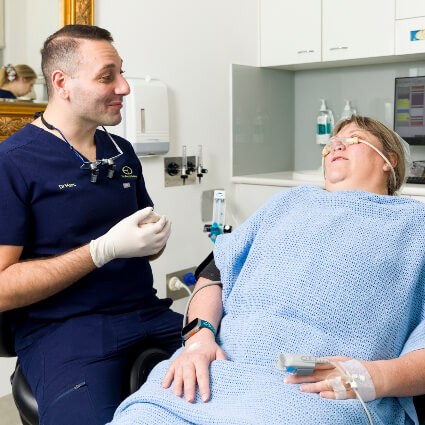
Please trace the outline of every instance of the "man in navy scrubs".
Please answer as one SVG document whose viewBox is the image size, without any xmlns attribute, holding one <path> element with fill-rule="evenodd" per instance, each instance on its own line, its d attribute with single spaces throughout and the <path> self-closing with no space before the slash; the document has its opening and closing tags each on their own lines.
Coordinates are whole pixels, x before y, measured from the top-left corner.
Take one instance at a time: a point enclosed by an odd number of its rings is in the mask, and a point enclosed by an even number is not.
<svg viewBox="0 0 425 425">
<path fill-rule="evenodd" d="M 170 233 L 170 222 L 164 217 L 149 224 L 153 204 L 146 190 L 140 163 L 129 142 L 117 136 L 110 136 L 96 127 L 105 125 L 110 126 L 120 123 L 123 97 L 129 93 L 129 87 L 122 75 L 122 61 L 112 43 L 109 31 L 93 26 L 70 25 L 63 28 L 47 39 L 42 50 L 42 68 L 48 86 L 49 102 L 43 115 L 0 144 L 0 311 L 12 310 L 16 349 L 22 369 L 38 402 L 40 423 L 44 425 L 104 424 L 109 421 L 122 398 L 122 377 L 128 358 L 140 343 L 151 343 L 166 349 L 171 353 L 180 346 L 181 315 L 170 310 L 171 301 L 156 298 L 149 258 L 162 252 Z"/>
</svg>

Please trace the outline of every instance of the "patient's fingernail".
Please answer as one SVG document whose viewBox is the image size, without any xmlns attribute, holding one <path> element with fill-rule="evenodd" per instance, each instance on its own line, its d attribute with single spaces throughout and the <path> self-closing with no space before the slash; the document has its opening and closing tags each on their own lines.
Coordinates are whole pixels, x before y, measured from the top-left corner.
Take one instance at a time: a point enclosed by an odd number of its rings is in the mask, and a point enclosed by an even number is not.
<svg viewBox="0 0 425 425">
<path fill-rule="evenodd" d="M 284 379 L 284 383 L 287 384 L 288 382 L 288 377 L 285 377 Z"/>
<path fill-rule="evenodd" d="M 299 390 L 303 392 L 304 390 L 305 392 L 305 387 L 303 386 L 301 386 L 300 385 Z"/>
<path fill-rule="evenodd" d="M 202 399 L 205 403 L 208 399 L 208 396 L 205 392 L 203 395 L 202 393 Z"/>
</svg>

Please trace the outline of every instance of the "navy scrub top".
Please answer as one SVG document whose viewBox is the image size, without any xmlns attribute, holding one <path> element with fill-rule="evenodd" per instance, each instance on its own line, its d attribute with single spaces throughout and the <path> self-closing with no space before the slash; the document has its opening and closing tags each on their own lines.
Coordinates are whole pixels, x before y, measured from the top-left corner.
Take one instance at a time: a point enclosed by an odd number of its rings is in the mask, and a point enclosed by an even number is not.
<svg viewBox="0 0 425 425">
<path fill-rule="evenodd" d="M 3 98 L 16 99 L 16 96 L 11 92 L 7 90 L 0 89 L 0 98 Z"/>
<path fill-rule="evenodd" d="M 29 123 L 25 127 L 0 144 L 0 245 L 24 246 L 22 260 L 58 255 L 83 245 L 102 235 L 122 219 L 140 209 L 153 204 L 146 190 L 141 165 L 130 143 L 117 136 L 112 136 L 124 154 L 115 161 L 117 166 L 113 179 L 107 178 L 107 166 L 100 166 L 100 174 L 96 183 L 90 183 L 90 170 L 80 170 L 81 162 L 65 142 L 54 135 Z M 31 321 L 39 323 L 94 312 L 116 312 L 152 305 L 159 301 L 153 288 L 152 272 L 147 257 L 126 259 L 116 259 L 90 273 L 63 291 L 41 302 L 15 310 L 15 322 L 27 327 Z M 96 158 L 109 158 L 119 153 L 104 131 L 96 130 Z"/>
</svg>

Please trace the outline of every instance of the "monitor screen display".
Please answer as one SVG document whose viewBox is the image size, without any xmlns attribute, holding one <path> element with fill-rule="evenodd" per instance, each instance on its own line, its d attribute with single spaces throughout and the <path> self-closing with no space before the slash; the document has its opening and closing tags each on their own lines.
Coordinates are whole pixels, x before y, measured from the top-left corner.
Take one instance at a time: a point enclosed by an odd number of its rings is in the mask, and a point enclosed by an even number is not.
<svg viewBox="0 0 425 425">
<path fill-rule="evenodd" d="M 425 145 L 425 105 L 424 107 L 425 94 L 424 90 L 425 86 L 425 75 L 418 77 L 413 77 L 395 78 L 395 85 L 394 120 L 394 131 L 397 133 L 410 144 L 415 145 Z"/>
</svg>

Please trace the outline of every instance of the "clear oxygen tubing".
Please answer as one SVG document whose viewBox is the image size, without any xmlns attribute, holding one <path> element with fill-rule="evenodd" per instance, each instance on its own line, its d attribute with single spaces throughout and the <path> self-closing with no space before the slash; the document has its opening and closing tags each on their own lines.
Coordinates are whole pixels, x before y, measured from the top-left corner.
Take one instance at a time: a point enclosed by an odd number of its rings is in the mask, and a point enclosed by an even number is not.
<svg viewBox="0 0 425 425">
<path fill-rule="evenodd" d="M 402 184 L 405 184 L 410 172 L 413 165 L 413 161 L 411 156 L 410 147 L 409 145 L 398 133 L 394 132 L 394 133 L 397 137 L 403 149 L 405 158 L 405 176 L 403 181 Z"/>
<path fill-rule="evenodd" d="M 202 289 L 208 286 L 217 285 L 221 287 L 222 287 L 222 282 L 220 281 L 212 281 L 204 284 L 195 289 L 191 294 L 187 303 L 186 308 L 184 313 L 183 322 L 183 327 L 187 325 L 187 319 L 189 307 L 192 300 L 195 294 Z"/>
<path fill-rule="evenodd" d="M 323 363 L 330 364 L 339 370 L 342 375 L 346 378 L 347 382 L 351 383 L 353 381 L 350 376 L 343 368 L 336 363 L 327 359 L 322 358 L 318 358 L 316 363 Z M 362 405 L 368 418 L 369 422 L 370 425 L 373 425 L 373 422 L 365 403 L 360 395 L 356 389 L 356 388 L 351 387 L 351 388 Z"/>
<path fill-rule="evenodd" d="M 380 150 L 368 142 L 362 139 L 356 138 L 358 137 L 348 138 L 350 139 L 357 139 L 357 141 L 352 141 L 350 144 L 364 143 L 370 147 L 380 155 L 389 166 L 391 171 L 395 186 L 396 184 L 397 186 L 397 181 L 394 169 L 391 163 Z M 329 150 L 325 151 L 328 145 L 328 143 L 323 150 L 322 153 L 322 164 L 323 176 L 325 180 L 326 178 L 326 174 L 324 160 L 325 162 L 325 158 L 330 152 Z M 329 140 L 332 141 L 333 137 Z"/>
</svg>

